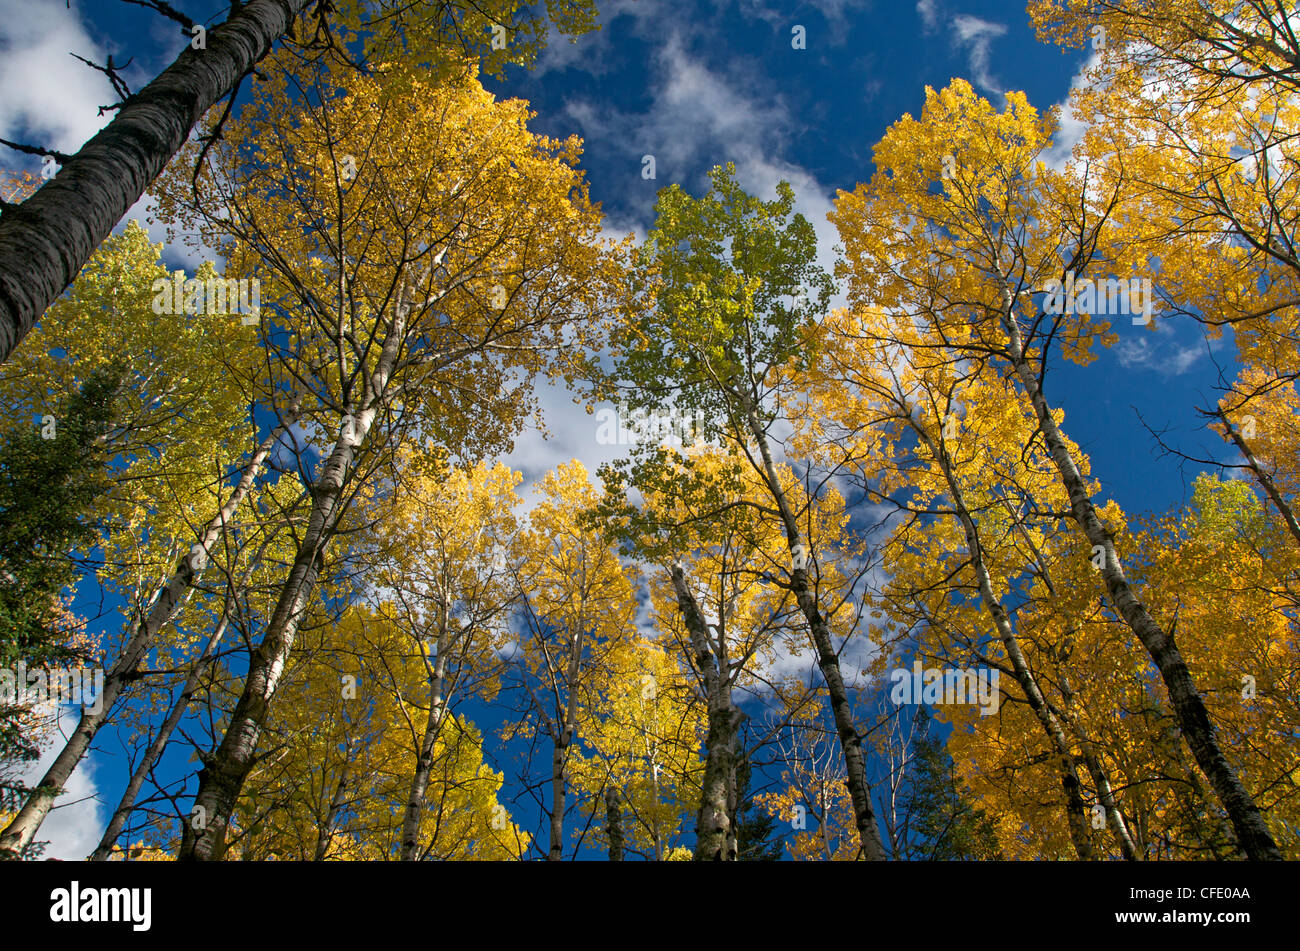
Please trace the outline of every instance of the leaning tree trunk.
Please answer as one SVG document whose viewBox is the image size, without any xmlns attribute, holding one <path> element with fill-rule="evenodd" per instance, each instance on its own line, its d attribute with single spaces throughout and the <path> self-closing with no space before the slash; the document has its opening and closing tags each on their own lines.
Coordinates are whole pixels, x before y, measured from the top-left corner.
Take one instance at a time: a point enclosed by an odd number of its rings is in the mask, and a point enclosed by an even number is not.
<svg viewBox="0 0 1300 951">
<path fill-rule="evenodd" d="M 1060 670 L 1058 676 L 1063 702 L 1063 716 L 1078 740 L 1085 765 L 1092 779 L 1097 795 L 1122 856 L 1126 861 L 1139 861 L 1143 857 L 1115 798 L 1107 773 L 1093 742 L 1073 712 L 1074 694 L 1069 678 L 1064 670 Z M 1055 593 L 1048 579 L 1049 591 Z"/>
<path fill-rule="evenodd" d="M 175 615 L 225 528 L 251 489 L 253 483 L 289 422 L 282 422 L 262 443 L 246 465 L 240 480 L 225 503 L 205 528 L 196 548 L 184 556 L 168 581 L 155 592 L 149 612 L 137 627 L 105 679 L 97 714 L 84 708 L 77 726 L 19 812 L 0 836 L 0 857 L 15 857 L 31 841 L 99 730 L 109 719 L 111 709 L 153 646 L 159 632 Z M 287 420 L 296 419 L 296 403 Z"/>
<path fill-rule="evenodd" d="M 223 858 L 226 831 L 239 795 L 253 764 L 259 739 L 302 620 L 308 608 L 326 552 L 341 519 L 343 492 L 354 476 L 357 453 L 373 425 L 388 389 L 405 334 L 407 313 L 400 291 L 398 309 L 388 329 L 373 372 L 363 379 L 363 399 L 360 408 L 344 417 L 340 432 L 311 489 L 312 506 L 289 573 L 258 648 L 252 652 L 242 691 L 217 751 L 206 758 L 199 774 L 199 786 L 190 816 L 184 822 L 178 860 L 214 861 Z"/>
<path fill-rule="evenodd" d="M 1164 632 L 1128 583 L 1110 535 L 1100 519 L 1077 466 L 1067 446 L 1024 353 L 1020 329 L 1013 316 L 1009 292 L 1004 294 L 1003 327 L 1007 335 L 1007 355 L 1036 413 L 1046 446 L 1068 494 L 1074 519 L 1094 549 L 1101 548 L 1104 558 L 1101 573 L 1112 604 L 1151 656 L 1167 688 L 1185 740 L 1229 816 L 1242 851 L 1251 859 L 1281 860 L 1281 854 L 1258 807 L 1222 751 L 1207 710 L 1171 633 Z"/>
<path fill-rule="evenodd" d="M 177 152 L 202 116 L 265 56 L 313 0 L 252 0 L 206 36 L 206 49 L 185 48 L 173 64 L 118 109 L 113 120 L 65 163 L 57 175 L 23 203 L 6 209 L 0 219 L 0 362 L 4 361 L 51 304 L 73 280 L 95 250 Z"/>
<path fill-rule="evenodd" d="M 1293 510 L 1283 497 L 1275 482 L 1264 468 L 1246 442 L 1243 436 L 1232 424 L 1225 414 L 1220 410 L 1217 414 L 1222 421 L 1229 437 L 1244 457 L 1249 468 L 1285 522 L 1293 538 L 1300 544 L 1300 524 Z"/>
<path fill-rule="evenodd" d="M 748 395 L 742 394 L 743 410 L 747 424 L 758 445 L 768 488 L 781 515 L 792 563 L 790 578 L 798 607 L 808 623 L 833 714 L 845 764 L 847 781 L 863 855 L 869 860 L 883 861 L 888 859 L 874 814 L 865 769 L 865 758 L 830 631 L 810 588 L 806 565 L 811 563 L 811 555 L 802 542 L 798 524 L 775 469 L 767 436 L 760 425 L 755 404 Z"/>
<path fill-rule="evenodd" d="M 295 639 L 298 627 L 310 604 L 326 549 L 336 529 L 343 490 L 352 475 L 356 446 L 363 441 L 375 417 L 374 405 L 357 414 L 355 432 L 342 432 L 314 484 L 312 508 L 292 566 L 259 647 L 252 653 L 243 689 L 221 743 L 199 774 L 200 782 L 192 813 L 185 823 L 179 860 L 219 860 L 222 856 L 226 831 L 236 801 L 254 761 L 257 743 Z"/>
<path fill-rule="evenodd" d="M 1141 861 L 1142 854 L 1115 799 L 1106 770 L 1093 742 L 1074 711 L 1074 693 L 1068 676 L 1062 666 L 1058 671 L 1057 678 L 1062 697 L 1062 707 L 1060 711 L 1053 709 L 1068 726 L 1078 742 L 1081 755 L 1097 792 L 1099 803 L 1103 808 L 1123 858 L 1129 861 Z M 1040 551 L 1027 531 L 1017 522 L 1017 528 L 1033 553 L 1049 595 L 1056 598 L 1057 590 Z M 1064 644 L 1068 653 L 1073 635 L 1069 635 Z M 1054 650 L 1053 659 L 1058 659 Z"/>
<path fill-rule="evenodd" d="M 738 730 L 738 709 L 732 704 L 729 675 L 711 649 L 706 620 L 687 584 L 680 562 L 670 566 L 670 575 L 694 656 L 694 663 L 704 682 L 708 725 L 705 768 L 697 817 L 695 859 L 706 861 L 736 861 L 738 857 L 737 831 L 732 820 L 735 810 L 736 741 Z"/>
<path fill-rule="evenodd" d="M 223 616 L 218 626 L 209 639 L 202 654 L 194 663 L 183 687 L 168 716 L 134 771 L 123 794 L 97 847 L 89 857 L 90 861 L 104 861 L 109 859 L 147 777 L 163 754 L 175 730 L 187 710 L 202 673 L 207 667 L 214 651 L 223 636 L 228 623 L 228 614 Z"/>
<path fill-rule="evenodd" d="M 1069 741 L 1059 721 L 1046 701 L 1024 656 L 1005 609 L 993 590 L 977 526 L 964 499 L 964 494 L 956 478 L 945 446 L 936 445 L 932 438 L 914 423 L 912 428 L 927 446 L 941 468 L 953 505 L 964 530 L 971 567 L 975 573 L 981 597 L 1011 663 L 1014 676 L 1051 745 L 1057 761 L 1059 777 L 1066 799 L 1066 817 L 1071 840 L 1078 858 L 1086 861 L 1095 858 L 1087 821 L 1087 809 Z"/>
</svg>

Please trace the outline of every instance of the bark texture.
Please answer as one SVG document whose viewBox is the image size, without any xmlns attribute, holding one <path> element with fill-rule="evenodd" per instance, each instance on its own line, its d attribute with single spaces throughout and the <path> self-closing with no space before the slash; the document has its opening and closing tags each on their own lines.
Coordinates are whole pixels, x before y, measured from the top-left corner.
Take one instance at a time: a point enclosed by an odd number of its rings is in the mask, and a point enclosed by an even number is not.
<svg viewBox="0 0 1300 951">
<path fill-rule="evenodd" d="M 228 624 L 228 617 L 223 617 L 221 623 L 208 641 L 203 654 L 194 664 L 178 697 L 163 724 L 153 739 L 145 755 L 137 765 L 97 847 L 89 857 L 90 861 L 105 861 L 109 859 L 147 777 L 161 757 L 171 737 L 187 709 L 200 679 Z"/>
<path fill-rule="evenodd" d="M 420 859 L 419 842 L 419 831 L 425 808 L 428 787 L 433 764 L 435 747 L 443 721 L 444 708 L 443 685 L 446 672 L 445 650 L 442 636 L 439 640 L 438 650 L 430 681 L 430 705 L 415 771 L 413 775 L 403 820 L 401 858 L 406 862 Z"/>
<path fill-rule="evenodd" d="M 365 379 L 361 405 L 345 416 L 339 435 L 311 487 L 312 504 L 305 529 L 299 539 L 294 561 L 258 647 L 252 652 L 242 692 L 217 751 L 206 758 L 192 810 L 183 825 L 182 843 L 177 858 L 182 861 L 219 861 L 224 854 L 226 832 L 239 795 L 254 762 L 257 745 L 302 620 L 310 604 L 327 549 L 336 532 L 343 510 L 344 491 L 353 478 L 358 451 L 373 425 L 386 394 L 405 331 L 406 308 L 404 304 L 385 337 L 374 371 Z"/>
<path fill-rule="evenodd" d="M 155 593 L 149 610 L 128 640 L 116 662 L 105 676 L 98 713 L 83 709 L 77 726 L 21 809 L 0 836 L 0 858 L 16 857 L 33 838 L 101 727 L 109 720 L 111 709 L 153 646 L 160 631 L 176 614 L 199 573 L 193 562 L 198 553 L 186 553 L 169 579 Z M 286 420 L 265 439 L 246 465 L 240 480 L 221 509 L 206 526 L 198 543 L 205 561 L 248 493 L 284 429 L 296 416 L 296 405 Z"/>
<path fill-rule="evenodd" d="M 79 272 L 94 251 L 161 172 L 209 108 L 227 95 L 314 0 L 253 0 L 206 36 L 206 49 L 185 48 L 167 69 L 122 105 L 112 121 L 65 163 L 59 173 L 26 201 L 0 216 L 0 362 L 4 361 Z"/>
<path fill-rule="evenodd" d="M 608 787 L 605 791 L 606 821 L 606 829 L 609 842 L 608 855 L 610 861 L 623 861 L 624 837 L 618 791 L 612 787 Z"/>
<path fill-rule="evenodd" d="M 735 784 L 736 750 L 740 711 L 732 704 L 729 674 L 711 646 L 707 623 L 687 582 L 681 565 L 675 562 L 669 569 L 677 601 L 691 644 L 695 666 L 703 681 L 708 729 L 706 744 L 706 756 L 699 811 L 697 815 L 695 859 L 705 861 L 736 861 L 738 854 L 737 834 L 732 818 L 735 814 L 736 796 Z"/>
<path fill-rule="evenodd" d="M 1206 708 L 1171 633 L 1163 631 L 1128 582 L 1109 533 L 1101 521 L 1078 468 L 1061 433 L 1024 352 L 1019 326 L 1011 315 L 1010 302 L 1006 300 L 1001 322 L 1007 335 L 1006 349 L 1014 370 L 1035 411 L 1049 453 L 1067 491 L 1074 519 L 1092 546 L 1103 549 L 1104 560 L 1101 572 L 1111 603 L 1148 652 L 1154 662 L 1167 689 L 1184 738 L 1232 823 L 1240 848 L 1252 860 L 1281 860 L 1282 856 L 1256 803 L 1223 753 Z"/>
</svg>

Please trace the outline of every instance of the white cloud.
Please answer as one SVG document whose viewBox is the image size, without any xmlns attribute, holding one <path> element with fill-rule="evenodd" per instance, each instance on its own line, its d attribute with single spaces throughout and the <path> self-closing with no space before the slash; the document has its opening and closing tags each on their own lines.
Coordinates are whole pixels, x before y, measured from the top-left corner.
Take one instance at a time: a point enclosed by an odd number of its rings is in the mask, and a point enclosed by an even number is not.
<svg viewBox="0 0 1300 951">
<path fill-rule="evenodd" d="M 1187 347 L 1175 346 L 1160 348 L 1152 345 L 1146 337 L 1140 337 L 1136 339 L 1121 341 L 1116 351 L 1116 356 L 1121 366 L 1127 369 L 1142 367 L 1149 368 L 1164 376 L 1176 376 L 1188 372 L 1200 359 L 1204 354 L 1204 344 L 1198 343 Z"/>
<path fill-rule="evenodd" d="M 49 841 L 42 857 L 66 860 L 84 860 L 98 844 L 107 820 L 101 816 L 92 754 L 83 758 L 65 786 L 64 791 L 36 834 L 37 841 Z M 78 722 L 79 714 L 66 706 L 60 715 L 56 730 L 52 716 L 50 720 L 50 734 L 42 744 L 43 751 L 39 759 L 28 766 L 20 780 L 29 787 L 38 783 L 61 749 Z"/>
<path fill-rule="evenodd" d="M 939 12 L 937 0 L 917 0 L 916 9 L 918 15 L 922 21 L 925 33 L 933 32 L 937 28 L 939 20 Z"/>
<path fill-rule="evenodd" d="M 990 71 L 991 48 L 993 40 L 1007 33 L 1007 26 L 968 15 L 959 15 L 951 20 L 951 34 L 954 44 L 967 50 L 968 61 L 974 83 L 990 91 L 1000 93 L 1004 91 L 999 82 Z"/>
<path fill-rule="evenodd" d="M 1074 114 L 1071 101 L 1074 91 L 1088 86 L 1088 73 L 1099 61 L 1098 56 L 1095 52 L 1080 68 L 1071 80 L 1070 91 L 1059 105 L 1059 125 L 1053 141 L 1053 146 L 1043 155 L 1043 160 L 1049 168 L 1059 171 L 1063 170 L 1071 161 L 1074 149 L 1087 133 L 1089 125 Z"/>
<path fill-rule="evenodd" d="M 116 101 L 117 97 L 106 77 L 68 54 L 74 52 L 93 62 L 103 63 L 108 51 L 90 35 L 75 5 L 70 10 L 63 0 L 0 0 L 0 137 L 69 153 L 75 152 L 111 119 L 111 114 L 98 115 L 99 107 Z M 15 153 L 6 149 L 6 165 L 38 169 L 40 161 L 34 157 L 18 160 Z"/>
<path fill-rule="evenodd" d="M 641 235 L 647 230 L 654 193 L 666 183 L 677 181 L 690 189 L 701 183 L 681 181 L 684 169 L 733 161 L 744 187 L 771 199 L 778 181 L 788 179 L 796 191 L 797 208 L 816 227 L 823 266 L 829 270 L 836 233 L 824 217 L 831 208 L 830 191 L 803 169 L 779 157 L 784 145 L 800 126 L 778 94 L 764 95 L 754 75 L 724 75 L 710 69 L 685 51 L 680 35 L 671 35 L 655 55 L 657 78 L 651 105 L 645 113 L 630 113 L 580 100 L 566 102 L 566 112 L 588 140 L 611 143 L 628 157 L 628 174 L 635 184 L 640 184 L 641 158 L 647 154 L 655 156 L 657 180 L 645 183 L 644 196 L 635 212 L 642 220 L 620 221 L 617 231 L 635 230 Z"/>
</svg>

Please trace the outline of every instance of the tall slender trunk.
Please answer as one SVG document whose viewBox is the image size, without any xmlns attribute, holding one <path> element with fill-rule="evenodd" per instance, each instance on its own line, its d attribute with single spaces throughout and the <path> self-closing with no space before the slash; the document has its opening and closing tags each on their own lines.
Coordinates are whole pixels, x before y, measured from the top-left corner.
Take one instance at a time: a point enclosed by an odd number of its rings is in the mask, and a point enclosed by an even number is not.
<svg viewBox="0 0 1300 951">
<path fill-rule="evenodd" d="M 580 670 L 585 637 L 585 622 L 579 619 L 577 630 L 573 631 L 565 681 L 568 686 L 568 694 L 565 706 L 559 713 L 558 720 L 552 732 L 553 742 L 551 811 L 550 817 L 548 861 L 559 861 L 563 859 L 564 822 L 567 809 L 566 796 L 568 751 L 572 744 L 577 723 L 578 705 L 578 691 L 576 686 Z"/>
<path fill-rule="evenodd" d="M 199 774 L 200 782 L 192 813 L 185 823 L 179 860 L 219 860 L 223 854 L 226 829 L 241 788 L 253 764 L 257 743 L 302 619 L 308 609 L 325 552 L 337 526 L 342 492 L 353 471 L 355 448 L 365 437 L 374 418 L 374 407 L 356 415 L 355 440 L 341 433 L 313 486 L 311 510 L 290 571 L 259 647 L 251 655 L 244 687 L 220 744 Z"/>
<path fill-rule="evenodd" d="M 563 836 L 564 816 L 566 808 L 565 769 L 565 759 L 568 742 L 568 729 L 566 725 L 559 729 L 553 738 L 551 785 L 551 807 L 549 819 L 549 836 L 548 861 L 561 861 L 563 857 Z"/>
<path fill-rule="evenodd" d="M 365 442 L 386 393 L 404 336 L 407 309 L 403 284 L 393 322 L 388 329 L 374 370 L 364 381 L 362 405 L 343 419 L 339 435 L 311 488 L 312 506 L 295 557 L 259 646 L 252 652 L 242 691 L 217 751 L 206 759 L 192 811 L 184 823 L 178 860 L 212 861 L 223 858 L 226 831 L 240 792 L 254 761 L 257 744 L 295 640 L 298 627 L 308 610 L 326 551 L 337 529 L 344 489 L 352 480 L 358 448 Z"/>
<path fill-rule="evenodd" d="M 606 827 L 609 842 L 608 853 L 610 861 L 623 861 L 624 838 L 618 792 L 614 787 L 610 786 L 605 789 Z"/>
<path fill-rule="evenodd" d="M 356 742 L 350 741 L 347 745 L 342 769 L 327 815 L 318 832 L 317 841 L 314 856 L 315 861 L 323 861 L 327 855 L 337 827 L 338 817 L 347 801 L 352 779 L 352 758 Z"/>
<path fill-rule="evenodd" d="M 1241 434 L 1231 423 L 1221 409 L 1217 414 L 1223 423 L 1230 438 L 1244 457 L 1248 466 L 1268 497 L 1284 520 L 1294 539 L 1300 544 L 1300 525 L 1294 512 L 1282 496 L 1274 481 L 1259 462 Z"/>
<path fill-rule="evenodd" d="M 181 691 L 166 719 L 133 773 L 97 847 L 89 857 L 90 861 L 104 861 L 109 859 L 147 777 L 161 757 L 172 735 L 188 708 L 197 685 L 228 625 L 228 615 L 223 615 L 222 620 L 207 642 L 203 654 L 194 662 Z"/>
<path fill-rule="evenodd" d="M 1083 746 L 1082 753 L 1084 761 L 1097 791 L 1099 801 L 1124 859 L 1128 861 L 1138 861 L 1142 857 L 1129 831 L 1127 824 L 1114 798 L 1108 777 L 1091 743 L 1087 742 Z"/>
<path fill-rule="evenodd" d="M 1257 805 L 1222 751 L 1207 710 L 1171 633 L 1163 631 L 1129 584 L 1108 531 L 1099 518 L 1091 498 L 1024 353 L 1019 326 L 1011 313 L 1010 293 L 1005 293 L 1002 323 L 1007 335 L 1007 351 L 1014 369 L 1035 411 L 1047 447 L 1068 494 L 1075 521 L 1092 546 L 1103 549 L 1104 560 L 1101 572 L 1111 602 L 1151 656 L 1167 688 L 1184 737 L 1196 761 L 1209 780 L 1232 823 L 1240 847 L 1250 859 L 1282 860 L 1279 850 Z"/>
<path fill-rule="evenodd" d="M 758 445 L 769 490 L 781 515 L 786 534 L 788 550 L 792 559 L 791 584 L 798 605 L 808 624 L 826 685 L 845 764 L 848 785 L 863 854 L 868 860 L 881 861 L 888 859 L 874 814 L 865 769 L 865 759 L 830 630 L 811 591 L 806 566 L 800 566 L 795 559 L 796 550 L 803 547 L 798 525 L 776 471 L 767 437 L 758 420 L 756 406 L 748 394 L 740 394 L 747 424 Z M 805 560 L 811 556 L 805 551 Z"/>
<path fill-rule="evenodd" d="M 16 857 L 33 838 L 99 730 L 109 720 L 111 709 L 153 646 L 160 631 L 175 615 L 198 574 L 194 561 L 205 562 L 231 519 L 250 491 L 254 481 L 284 430 L 296 417 L 296 403 L 286 418 L 260 445 L 245 467 L 242 476 L 224 505 L 206 526 L 198 543 L 201 552 L 187 552 L 169 579 L 155 593 L 148 612 L 138 625 L 105 679 L 97 713 L 84 708 L 77 726 L 19 812 L 0 835 L 0 857 Z"/>
<path fill-rule="evenodd" d="M 96 249 L 176 153 L 202 116 L 265 56 L 312 0 L 253 0 L 206 35 L 206 49 L 185 48 L 169 67 L 119 108 L 112 121 L 65 163 L 59 173 L 26 201 L 0 215 L 0 362 L 4 361 L 73 279 Z"/>
<path fill-rule="evenodd" d="M 695 860 L 708 861 L 736 861 L 738 856 L 737 832 L 732 820 L 735 810 L 735 793 L 736 743 L 739 711 L 732 702 L 729 676 L 712 650 L 706 621 L 686 581 L 683 569 L 679 563 L 673 563 L 668 570 L 694 655 L 694 663 L 704 682 L 708 726 L 705 768 L 702 784 L 700 807 L 697 816 Z"/>
<path fill-rule="evenodd" d="M 1124 860 L 1141 861 L 1143 852 L 1134 839 L 1115 798 L 1105 768 L 1093 742 L 1075 712 L 1075 695 L 1068 676 L 1055 651 L 1052 658 L 1058 662 L 1057 678 L 1062 697 L 1061 716 L 1077 740 L 1084 763 L 1093 781 L 1100 803 L 1105 811 L 1108 822 Z M 1017 522 L 1016 527 L 1033 553 L 1040 576 L 1052 597 L 1057 597 L 1057 590 L 1042 554 L 1029 532 Z M 1065 640 L 1066 653 L 1070 652 L 1073 636 L 1072 632 Z"/>
<path fill-rule="evenodd" d="M 928 447 L 939 464 L 965 535 L 969 559 L 976 576 L 982 600 L 1012 665 L 1014 675 L 1054 751 L 1060 780 L 1066 799 L 1066 817 L 1072 843 L 1080 860 L 1092 860 L 1094 855 L 1087 819 L 1087 808 L 1084 800 L 1071 746 L 1060 723 L 1047 703 L 1023 654 L 1005 609 L 993 589 L 978 530 L 954 473 L 945 446 L 938 445 L 920 426 L 913 425 L 913 429 Z"/>
<path fill-rule="evenodd" d="M 442 726 L 444 713 L 443 688 L 446 666 L 444 651 L 445 631 L 438 641 L 438 649 L 430 684 L 430 707 L 404 814 L 400 857 L 404 861 L 414 861 L 419 859 L 420 829 L 433 762 L 436 743 Z"/>
<path fill-rule="evenodd" d="M 659 767 L 654 746 L 646 739 L 647 757 L 650 764 L 650 778 L 652 794 L 652 802 L 660 802 L 660 788 L 658 780 Z M 651 815 L 647 830 L 650 835 L 655 861 L 662 861 L 664 856 L 663 839 L 659 827 L 659 820 Z"/>
</svg>

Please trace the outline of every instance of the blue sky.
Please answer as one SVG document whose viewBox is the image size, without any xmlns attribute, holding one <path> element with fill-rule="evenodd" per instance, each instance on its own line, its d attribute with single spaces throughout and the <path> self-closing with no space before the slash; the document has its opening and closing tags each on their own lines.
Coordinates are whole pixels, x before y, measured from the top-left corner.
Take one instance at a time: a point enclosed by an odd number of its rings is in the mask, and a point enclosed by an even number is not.
<svg viewBox="0 0 1300 951">
<path fill-rule="evenodd" d="M 647 231 L 656 190 L 674 182 L 699 192 L 709 166 L 733 160 L 743 184 L 769 198 L 781 178 L 794 184 L 800 209 L 818 227 L 823 264 L 833 263 L 834 230 L 824 218 L 838 189 L 849 190 L 872 175 L 871 149 L 890 123 L 906 112 L 919 113 L 926 85 L 942 87 L 955 77 L 966 77 L 997 105 L 1007 90 L 1023 90 L 1039 109 L 1062 103 L 1086 59 L 1083 51 L 1064 52 L 1035 40 L 1022 0 L 823 0 L 783 5 L 754 0 L 712 4 L 655 0 L 599 0 L 602 29 L 571 44 L 562 40 L 545 53 L 534 72 L 510 71 L 502 81 L 486 81 L 499 95 L 525 97 L 537 113 L 533 128 L 555 136 L 580 135 L 585 141 L 583 166 L 612 233 Z M 1048 379 L 1048 398 L 1066 410 L 1066 431 L 1090 455 L 1106 499 L 1115 498 L 1131 514 L 1166 510 L 1186 500 L 1194 472 L 1159 453 L 1137 415 L 1191 453 L 1227 458 L 1221 442 L 1205 430 L 1194 409 L 1215 403 L 1216 359 L 1227 365 L 1231 358 L 1221 343 L 1211 354 L 1195 325 L 1158 321 L 1154 332 L 1118 320 L 1118 344 L 1089 367 L 1057 366 Z M 185 42 L 178 27 L 142 9 L 113 0 L 73 2 L 68 10 L 64 0 L 0 0 L 0 136 L 74 152 L 104 121 L 96 108 L 114 99 L 105 79 L 67 55 L 70 50 L 100 63 L 109 52 L 120 62 L 135 57 L 125 74 L 135 90 L 172 59 Z M 579 457 L 592 469 L 618 450 L 596 444 L 597 423 L 557 390 L 546 398 L 550 440 L 533 429 L 521 436 L 507 461 L 532 480 L 561 461 Z M 42 830 L 55 857 L 82 857 L 96 841 L 107 815 L 90 800 L 57 812 Z M 114 804 L 126 777 L 115 739 L 109 736 L 73 782 L 76 799 L 99 791 Z M 199 0 L 180 4 L 192 17 L 218 22 L 227 3 Z M 642 178 L 644 155 L 655 156 L 656 179 Z M 794 27 L 804 27 L 806 49 L 791 46 Z M 177 267 L 187 260 L 177 248 L 167 259 Z M 6 165 L 35 168 L 9 153 Z"/>
</svg>

